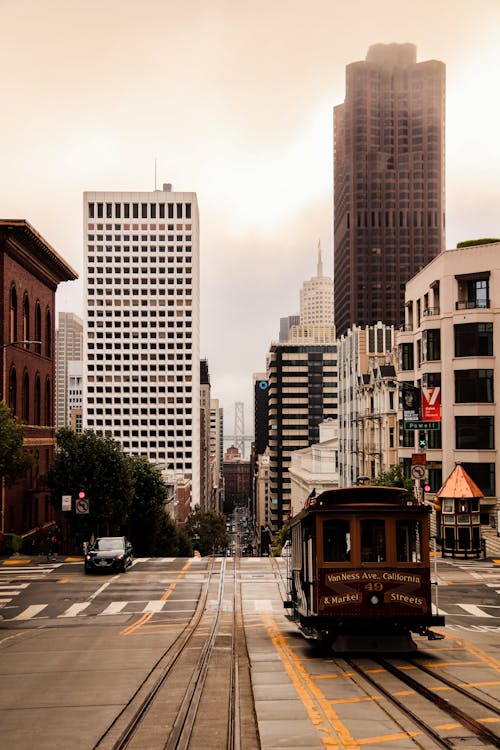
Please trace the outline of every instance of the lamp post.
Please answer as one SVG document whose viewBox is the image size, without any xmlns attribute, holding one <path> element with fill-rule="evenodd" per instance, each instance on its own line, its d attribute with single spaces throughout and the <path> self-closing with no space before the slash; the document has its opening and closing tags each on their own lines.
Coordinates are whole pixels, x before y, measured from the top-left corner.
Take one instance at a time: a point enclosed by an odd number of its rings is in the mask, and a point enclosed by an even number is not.
<svg viewBox="0 0 500 750">
<path fill-rule="evenodd" d="M 7 344 L 0 345 L 0 349 L 2 352 L 2 370 L 3 374 L 2 387 L 2 399 L 7 405 L 7 385 L 6 381 L 7 369 L 7 358 L 5 352 L 6 349 L 12 346 L 36 344 L 41 345 L 42 342 L 38 340 L 31 340 L 26 339 L 22 340 L 18 340 L 6 343 Z M 1 532 L 4 533 L 5 529 L 4 527 L 5 523 L 5 476 L 2 474 L 1 481 Z"/>
</svg>

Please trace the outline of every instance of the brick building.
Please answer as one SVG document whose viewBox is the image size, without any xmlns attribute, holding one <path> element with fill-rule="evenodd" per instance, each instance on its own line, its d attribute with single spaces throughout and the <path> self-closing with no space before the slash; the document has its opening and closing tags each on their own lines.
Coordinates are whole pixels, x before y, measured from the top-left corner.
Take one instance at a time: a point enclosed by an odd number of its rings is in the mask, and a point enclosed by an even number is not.
<svg viewBox="0 0 500 750">
<path fill-rule="evenodd" d="M 45 476 L 53 458 L 55 439 L 55 294 L 59 283 L 77 279 L 76 273 L 26 220 L 0 220 L 0 286 L 1 292 L 0 319 L 0 350 L 3 354 L 0 375 L 1 398 L 24 424 L 24 447 L 36 458 L 36 465 L 25 479 L 17 482 L 12 487 L 2 486 L 1 531 L 23 533 L 54 520 L 54 514 L 45 485 Z"/>
</svg>

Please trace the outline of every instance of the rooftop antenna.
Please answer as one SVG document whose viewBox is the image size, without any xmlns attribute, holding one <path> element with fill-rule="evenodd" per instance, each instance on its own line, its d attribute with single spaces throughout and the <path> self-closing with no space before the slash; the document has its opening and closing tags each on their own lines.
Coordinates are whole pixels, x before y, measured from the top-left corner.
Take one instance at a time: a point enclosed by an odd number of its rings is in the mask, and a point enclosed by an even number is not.
<svg viewBox="0 0 500 750">
<path fill-rule="evenodd" d="M 156 192 L 157 188 L 157 159 L 155 156 L 154 165 L 154 189 Z"/>
</svg>

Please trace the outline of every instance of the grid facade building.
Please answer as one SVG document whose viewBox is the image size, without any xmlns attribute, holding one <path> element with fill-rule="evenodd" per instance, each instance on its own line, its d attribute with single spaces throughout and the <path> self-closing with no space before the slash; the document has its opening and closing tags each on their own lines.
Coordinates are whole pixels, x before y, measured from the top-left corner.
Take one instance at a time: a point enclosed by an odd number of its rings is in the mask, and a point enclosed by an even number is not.
<svg viewBox="0 0 500 750">
<path fill-rule="evenodd" d="M 270 518 L 273 531 L 279 530 L 288 519 L 291 509 L 291 488 L 289 470 L 292 452 L 319 442 L 319 426 L 324 419 L 337 419 L 337 364 L 335 344 L 278 344 L 271 345 L 269 360 L 269 446 L 270 468 Z"/>
<path fill-rule="evenodd" d="M 437 60 L 416 63 L 416 47 L 411 44 L 379 44 L 370 47 L 366 59 L 346 66 L 346 101 L 334 108 L 334 266 L 335 322 L 338 335 L 345 334 L 352 325 L 371 325 L 380 320 L 387 324 L 399 326 L 404 321 L 404 291 L 406 281 L 445 248 L 445 65 Z"/>
<path fill-rule="evenodd" d="M 55 392 L 56 422 L 56 429 L 71 425 L 71 418 L 70 411 L 72 407 L 68 387 L 70 366 L 71 362 L 81 362 L 83 355 L 83 320 L 72 312 L 59 312 L 58 319 L 58 326 L 56 330 L 56 369 Z"/>
<path fill-rule="evenodd" d="M 113 437 L 128 455 L 145 455 L 151 462 L 168 471 L 181 472 L 192 481 L 193 504 L 200 503 L 200 436 L 199 277 L 199 224 L 196 194 L 191 192 L 172 192 L 170 184 L 150 192 L 85 192 L 84 197 L 85 296 L 84 416 L 85 427 Z"/>
</svg>

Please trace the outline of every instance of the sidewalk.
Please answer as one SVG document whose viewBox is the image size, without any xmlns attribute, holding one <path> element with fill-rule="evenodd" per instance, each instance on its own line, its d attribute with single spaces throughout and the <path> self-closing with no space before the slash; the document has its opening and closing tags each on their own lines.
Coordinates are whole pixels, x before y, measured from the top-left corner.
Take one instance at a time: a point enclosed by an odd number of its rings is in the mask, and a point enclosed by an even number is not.
<svg viewBox="0 0 500 750">
<path fill-rule="evenodd" d="M 30 556 L 19 553 L 15 553 L 9 557 L 0 557 L 0 565 L 9 566 L 20 566 L 34 564 L 66 563 L 83 562 L 83 556 L 55 555 L 51 555 L 48 560 L 47 555 L 34 555 Z"/>
</svg>

